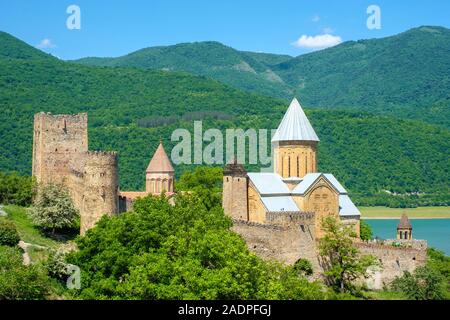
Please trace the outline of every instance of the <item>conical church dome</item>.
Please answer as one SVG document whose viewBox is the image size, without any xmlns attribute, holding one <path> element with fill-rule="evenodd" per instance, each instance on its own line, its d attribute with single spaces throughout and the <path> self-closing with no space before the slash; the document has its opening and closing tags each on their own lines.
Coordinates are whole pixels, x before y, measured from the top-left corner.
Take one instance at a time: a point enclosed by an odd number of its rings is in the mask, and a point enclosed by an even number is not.
<svg viewBox="0 0 450 320">
<path fill-rule="evenodd" d="M 289 141 L 320 141 L 304 112 L 297 99 L 294 98 L 291 103 L 278 128 L 272 139 L 272 142 Z"/>
<path fill-rule="evenodd" d="M 170 160 L 166 153 L 162 143 L 162 141 L 161 141 L 150 162 L 147 168 L 146 172 L 149 173 L 173 173 L 174 171 Z"/>
</svg>

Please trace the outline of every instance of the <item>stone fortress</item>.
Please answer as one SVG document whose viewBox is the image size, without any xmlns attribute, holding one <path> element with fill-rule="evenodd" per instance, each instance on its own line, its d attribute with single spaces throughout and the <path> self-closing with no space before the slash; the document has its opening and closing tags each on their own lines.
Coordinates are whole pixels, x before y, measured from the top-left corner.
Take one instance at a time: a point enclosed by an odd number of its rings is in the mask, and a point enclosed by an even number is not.
<svg viewBox="0 0 450 320">
<path fill-rule="evenodd" d="M 272 139 L 273 149 L 273 172 L 247 173 L 242 165 L 235 162 L 225 165 L 223 181 L 223 211 L 234 220 L 233 229 L 245 239 L 250 249 L 265 259 L 274 259 L 291 265 L 303 257 L 311 262 L 316 274 L 320 274 L 322 269 L 317 250 L 317 241 L 324 235 L 320 223 L 325 216 L 335 216 L 345 225 L 352 227 L 359 238 L 360 222 L 360 212 L 350 198 L 346 190 L 331 173 L 317 173 L 317 146 L 320 141 L 298 101 L 294 98 Z M 406 270 L 411 271 L 426 261 L 426 241 L 412 240 L 412 227 L 405 215 L 399 224 L 397 240 L 382 243 L 357 241 L 355 243 L 362 253 L 372 254 L 378 258 L 382 267 L 371 271 L 372 276 L 368 281 L 369 287 L 380 288 L 385 283 L 402 274 Z"/>
<path fill-rule="evenodd" d="M 350 199 L 346 190 L 332 174 L 317 172 L 317 147 L 319 139 L 297 100 L 294 98 L 272 140 L 274 147 L 274 172 L 247 173 L 243 166 L 235 161 L 225 166 L 223 180 L 223 209 L 234 221 L 233 230 L 242 236 L 251 250 L 266 259 L 274 259 L 291 265 L 301 258 L 307 258 L 313 266 L 316 277 L 322 270 L 317 252 L 317 241 L 323 234 L 320 224 L 322 218 L 331 214 L 353 228 L 359 234 L 360 212 Z M 61 184 L 67 188 L 80 214 L 80 235 L 93 227 L 103 215 L 111 216 L 130 210 L 136 198 L 164 193 L 173 201 L 174 189 L 174 170 L 161 142 L 146 169 L 146 191 L 123 191 L 119 190 L 118 154 L 110 151 L 88 151 L 88 120 L 86 112 L 75 115 L 56 115 L 40 112 L 34 118 L 32 172 L 39 185 L 50 183 Z M 368 284 L 373 288 L 381 288 L 383 284 L 406 271 L 412 271 L 426 261 L 426 242 L 412 239 L 412 227 L 405 215 L 399 224 L 397 240 L 390 240 L 383 243 L 356 241 L 356 245 L 362 253 L 371 254 L 378 258 L 383 267 L 373 270 Z"/>
<path fill-rule="evenodd" d="M 93 227 L 104 214 L 111 216 L 130 209 L 135 198 L 153 194 L 158 195 L 165 191 L 170 198 L 174 190 L 174 170 L 161 142 L 158 147 L 146 170 L 146 191 L 140 192 L 121 192 L 119 188 L 118 157 L 116 152 L 106 151 L 88 151 L 88 121 L 86 112 L 75 115 L 54 115 L 42 112 L 34 115 L 32 173 L 40 186 L 51 183 L 64 185 L 68 190 L 80 214 L 80 234 L 84 234 L 88 229 Z"/>
</svg>

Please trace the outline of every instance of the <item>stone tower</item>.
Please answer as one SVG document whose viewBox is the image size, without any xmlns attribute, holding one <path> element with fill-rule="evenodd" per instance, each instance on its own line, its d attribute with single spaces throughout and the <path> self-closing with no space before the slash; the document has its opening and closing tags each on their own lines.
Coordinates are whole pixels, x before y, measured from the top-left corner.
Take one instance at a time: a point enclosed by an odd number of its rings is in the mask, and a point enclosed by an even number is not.
<svg viewBox="0 0 450 320">
<path fill-rule="evenodd" d="M 84 168 L 84 177 L 83 181 L 84 185 L 80 208 L 80 234 L 83 235 L 86 231 L 94 226 L 102 216 L 106 214 L 110 216 L 117 214 L 119 210 L 118 197 L 119 182 L 118 175 L 118 165 L 117 154 L 114 152 L 92 151 L 87 153 Z"/>
<path fill-rule="evenodd" d="M 54 115 L 42 112 L 35 114 L 34 119 L 33 153 L 32 164 L 32 174 L 36 178 L 38 183 L 46 183 L 50 182 L 57 183 L 64 183 L 70 173 L 69 166 L 69 162 L 74 161 L 78 161 L 88 149 L 87 114 L 83 113 L 75 115 Z"/>
<path fill-rule="evenodd" d="M 406 214 L 404 212 L 401 217 L 400 221 L 397 227 L 397 239 L 402 240 L 412 240 L 412 226 Z"/>
<path fill-rule="evenodd" d="M 83 113 L 75 115 L 54 115 L 42 112 L 35 115 L 34 122 L 32 172 L 40 186 L 50 183 L 62 184 L 68 190 L 74 203 L 80 214 L 80 233 L 83 234 L 90 228 L 105 214 L 112 215 L 118 213 L 118 171 L 117 154 L 113 152 L 88 152 L 88 137 L 87 114 Z"/>
<path fill-rule="evenodd" d="M 248 180 L 247 173 L 242 164 L 238 164 L 236 158 L 231 164 L 227 164 L 224 169 L 223 180 L 223 206 L 225 214 L 226 214 L 235 219 L 248 221 Z"/>
<path fill-rule="evenodd" d="M 146 192 L 152 194 L 159 194 L 164 192 L 174 193 L 174 170 L 169 158 L 166 153 L 161 140 L 160 143 L 147 168 L 146 173 Z"/>
<path fill-rule="evenodd" d="M 306 116 L 297 99 L 295 97 L 291 103 L 278 128 L 272 139 L 272 143 L 274 147 L 274 171 L 279 174 L 282 178 L 302 178 L 307 174 L 317 172 L 317 146 L 319 139 Z"/>
</svg>

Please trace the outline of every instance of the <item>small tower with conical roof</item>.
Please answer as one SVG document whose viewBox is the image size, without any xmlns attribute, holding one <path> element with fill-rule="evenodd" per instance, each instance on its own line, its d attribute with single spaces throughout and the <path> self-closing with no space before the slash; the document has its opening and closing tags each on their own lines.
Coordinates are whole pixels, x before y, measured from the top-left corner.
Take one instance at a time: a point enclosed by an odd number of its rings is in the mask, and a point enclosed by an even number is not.
<svg viewBox="0 0 450 320">
<path fill-rule="evenodd" d="M 272 143 L 274 146 L 274 172 L 285 178 L 293 177 L 302 178 L 309 173 L 317 172 L 317 146 L 319 139 L 304 112 L 297 99 L 295 97 L 291 103 L 278 128 L 272 139 Z"/>
<path fill-rule="evenodd" d="M 397 239 L 402 240 L 412 240 L 412 226 L 406 214 L 404 212 L 401 217 L 400 221 L 397 227 Z"/>
<path fill-rule="evenodd" d="M 160 143 L 149 164 L 146 171 L 146 192 L 152 194 L 159 194 L 162 192 L 174 192 L 174 170 L 170 161 L 163 146 L 162 139 Z"/>
</svg>

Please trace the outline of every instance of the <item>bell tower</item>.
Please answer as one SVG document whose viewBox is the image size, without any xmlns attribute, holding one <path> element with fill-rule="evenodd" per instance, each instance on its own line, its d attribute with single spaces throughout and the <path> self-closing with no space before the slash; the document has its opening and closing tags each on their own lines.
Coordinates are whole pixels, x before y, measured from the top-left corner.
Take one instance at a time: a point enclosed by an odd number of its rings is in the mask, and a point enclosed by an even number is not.
<svg viewBox="0 0 450 320">
<path fill-rule="evenodd" d="M 146 173 L 146 192 L 153 194 L 160 194 L 163 192 L 167 192 L 171 193 L 174 192 L 174 170 L 169 158 L 166 153 L 161 140 L 159 145 L 156 150 L 147 168 Z"/>
<path fill-rule="evenodd" d="M 399 224 L 397 226 L 397 239 L 402 240 L 412 240 L 412 226 L 406 214 L 404 213 L 403 213 L 400 220 Z"/>
<path fill-rule="evenodd" d="M 307 174 L 317 172 L 317 145 L 320 140 L 316 134 L 297 99 L 295 97 L 291 103 L 278 128 L 272 139 L 272 143 L 274 147 L 274 172 L 279 174 L 283 178 L 302 178 Z"/>
</svg>

